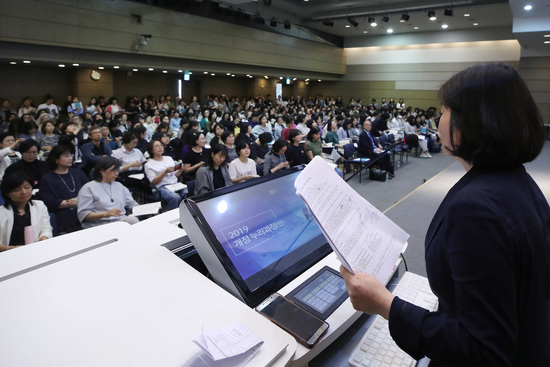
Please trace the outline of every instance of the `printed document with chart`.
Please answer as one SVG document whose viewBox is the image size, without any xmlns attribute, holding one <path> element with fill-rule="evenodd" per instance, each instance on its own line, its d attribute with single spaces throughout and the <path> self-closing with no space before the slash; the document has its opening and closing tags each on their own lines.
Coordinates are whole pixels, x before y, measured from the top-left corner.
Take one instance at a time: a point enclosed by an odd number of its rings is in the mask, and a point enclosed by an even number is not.
<svg viewBox="0 0 550 367">
<path fill-rule="evenodd" d="M 391 276 L 396 262 L 409 237 L 409 235 L 355 191 L 326 164 L 323 159 L 317 156 L 308 164 L 295 181 L 296 194 L 301 197 L 317 222 L 342 265 L 352 273 L 356 271 L 370 274 L 385 284 Z"/>
</svg>

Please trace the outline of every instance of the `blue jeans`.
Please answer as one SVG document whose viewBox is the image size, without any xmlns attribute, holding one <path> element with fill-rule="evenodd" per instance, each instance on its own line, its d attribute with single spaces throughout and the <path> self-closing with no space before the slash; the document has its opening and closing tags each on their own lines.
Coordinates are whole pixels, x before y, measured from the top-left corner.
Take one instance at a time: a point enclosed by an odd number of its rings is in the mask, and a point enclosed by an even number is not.
<svg viewBox="0 0 550 367">
<path fill-rule="evenodd" d="M 171 210 L 179 207 L 180 202 L 187 196 L 187 188 L 181 190 L 176 192 L 173 192 L 169 190 L 164 186 L 157 188 L 157 189 L 160 194 L 161 202 L 167 204 L 167 210 Z"/>
</svg>

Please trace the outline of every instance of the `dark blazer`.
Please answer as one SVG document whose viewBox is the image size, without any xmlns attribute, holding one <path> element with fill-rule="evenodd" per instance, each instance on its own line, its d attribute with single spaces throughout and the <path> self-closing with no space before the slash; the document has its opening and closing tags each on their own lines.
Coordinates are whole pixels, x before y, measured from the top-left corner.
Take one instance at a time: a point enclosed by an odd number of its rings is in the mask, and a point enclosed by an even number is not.
<svg viewBox="0 0 550 367">
<path fill-rule="evenodd" d="M 416 358 L 426 355 L 438 366 L 548 366 L 550 361 L 550 242 L 550 209 L 544 195 L 522 166 L 502 171 L 472 168 L 449 192 L 433 218 L 426 237 L 426 268 L 431 287 L 439 299 L 439 312 L 430 312 L 396 298 L 391 306 L 389 323 L 391 335 L 400 347 Z"/>
<path fill-rule="evenodd" d="M 372 157 L 376 155 L 376 153 L 374 152 L 372 144 L 373 144 L 374 140 L 371 141 L 366 131 L 364 130 L 360 133 L 359 137 L 358 148 L 358 154 L 363 157 Z"/>
</svg>

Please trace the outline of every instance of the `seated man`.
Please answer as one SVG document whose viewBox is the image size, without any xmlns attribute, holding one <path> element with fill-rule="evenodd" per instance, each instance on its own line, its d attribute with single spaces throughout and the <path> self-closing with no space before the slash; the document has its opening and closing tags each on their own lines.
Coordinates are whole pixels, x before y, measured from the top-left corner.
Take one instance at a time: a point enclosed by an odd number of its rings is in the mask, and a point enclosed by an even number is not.
<svg viewBox="0 0 550 367">
<path fill-rule="evenodd" d="M 108 145 L 101 141 L 102 135 L 101 128 L 98 126 L 93 126 L 90 131 L 90 141 L 82 145 L 81 149 L 82 155 L 82 162 L 83 164 L 82 168 L 85 173 L 89 174 L 101 157 L 106 156 L 112 156 L 112 150 Z"/>
<path fill-rule="evenodd" d="M 393 166 L 390 161 L 390 155 L 386 152 L 387 153 L 382 153 L 383 150 L 381 146 L 376 146 L 370 132 L 372 128 L 371 121 L 365 120 L 363 127 L 363 132 L 359 135 L 358 151 L 359 157 L 375 158 L 382 154 L 384 155 L 378 159 L 377 163 L 381 169 L 385 170 L 389 173 L 389 177 L 392 178 L 394 177 L 394 171 Z"/>
</svg>

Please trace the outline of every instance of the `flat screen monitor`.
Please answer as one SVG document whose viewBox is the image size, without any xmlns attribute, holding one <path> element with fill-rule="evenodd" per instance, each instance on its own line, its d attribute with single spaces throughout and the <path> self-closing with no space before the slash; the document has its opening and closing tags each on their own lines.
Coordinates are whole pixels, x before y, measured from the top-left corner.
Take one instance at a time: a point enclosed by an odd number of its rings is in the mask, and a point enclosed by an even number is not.
<svg viewBox="0 0 550 367">
<path fill-rule="evenodd" d="M 254 307 L 271 294 L 277 291 L 332 251 L 320 229 L 302 201 L 296 194 L 294 183 L 302 168 L 296 167 L 264 177 L 234 185 L 185 200 L 186 205 L 206 239 L 243 299 L 249 306 Z M 193 242 L 193 233 L 188 233 Z"/>
</svg>

